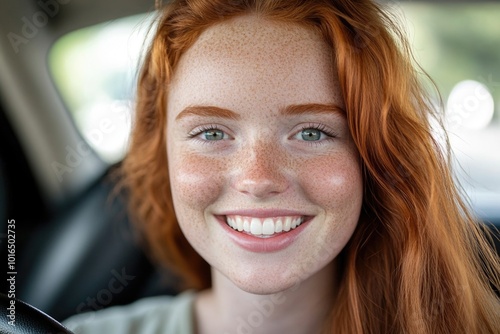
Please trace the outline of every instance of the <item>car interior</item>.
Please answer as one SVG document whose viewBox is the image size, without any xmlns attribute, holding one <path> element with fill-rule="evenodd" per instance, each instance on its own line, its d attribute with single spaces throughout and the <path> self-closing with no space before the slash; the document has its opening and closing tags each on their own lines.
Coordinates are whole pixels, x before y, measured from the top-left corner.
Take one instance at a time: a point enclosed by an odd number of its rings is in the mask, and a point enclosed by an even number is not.
<svg viewBox="0 0 500 334">
<path fill-rule="evenodd" d="M 134 83 L 150 25 L 154 27 L 155 1 L 131 0 L 0 0 L 0 255 L 3 271 L 1 293 L 8 295 L 13 286 L 6 280 L 15 272 L 15 298 L 25 302 L 29 313 L 32 305 L 59 322 L 74 314 L 130 303 L 144 297 L 162 294 L 178 294 L 181 283 L 173 274 L 157 268 L 145 254 L 128 216 L 125 192 L 116 190 L 116 172 L 125 153 L 133 113 Z M 415 48 L 416 58 L 437 85 L 446 108 L 456 175 L 480 224 L 485 224 L 493 233 L 492 243 L 499 252 L 500 202 L 500 39 L 500 1 L 435 1 L 386 1 L 407 28 L 410 42 Z M 15 270 L 7 269 L 9 230 L 15 225 Z"/>
</svg>

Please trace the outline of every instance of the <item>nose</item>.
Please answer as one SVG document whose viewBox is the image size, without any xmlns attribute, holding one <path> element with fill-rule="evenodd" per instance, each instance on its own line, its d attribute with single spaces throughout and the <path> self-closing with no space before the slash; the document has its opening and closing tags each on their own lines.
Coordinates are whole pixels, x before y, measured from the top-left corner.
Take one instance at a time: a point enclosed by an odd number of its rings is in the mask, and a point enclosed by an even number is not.
<svg viewBox="0 0 500 334">
<path fill-rule="evenodd" d="M 287 164 L 286 156 L 274 145 L 264 142 L 259 142 L 246 149 L 242 150 L 235 162 L 237 173 L 235 176 L 233 185 L 236 190 L 250 196 L 261 199 L 273 196 L 283 192 L 290 186 L 284 172 Z"/>
</svg>

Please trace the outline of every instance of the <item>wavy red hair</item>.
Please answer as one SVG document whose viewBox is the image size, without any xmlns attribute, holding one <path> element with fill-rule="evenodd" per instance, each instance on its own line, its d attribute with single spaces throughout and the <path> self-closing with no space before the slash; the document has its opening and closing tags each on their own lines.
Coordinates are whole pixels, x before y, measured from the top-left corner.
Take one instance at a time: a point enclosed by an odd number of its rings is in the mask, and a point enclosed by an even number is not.
<svg viewBox="0 0 500 334">
<path fill-rule="evenodd" d="M 193 249 L 184 237 L 175 218 L 168 179 L 165 134 L 167 94 L 169 83 L 179 59 L 207 27 L 238 16 L 253 13 L 272 20 L 298 24 L 317 31 L 332 50 L 346 108 L 349 127 L 361 159 L 364 176 L 364 199 L 362 217 L 352 238 L 340 256 L 341 276 L 337 301 L 325 328 L 325 333 L 500 333 L 500 302 L 491 286 L 499 288 L 499 260 L 463 202 L 452 178 L 446 151 L 433 138 L 429 121 L 434 115 L 433 108 L 419 81 L 419 76 L 404 36 L 388 15 L 373 1 L 325 0 L 177 0 L 160 9 L 161 14 L 152 43 L 145 58 L 139 80 L 135 124 L 129 153 L 123 164 L 124 180 L 130 191 L 132 209 L 137 221 L 137 226 L 145 238 L 152 254 L 161 264 L 169 265 L 192 287 L 199 289 L 210 287 L 209 266 Z"/>
</svg>

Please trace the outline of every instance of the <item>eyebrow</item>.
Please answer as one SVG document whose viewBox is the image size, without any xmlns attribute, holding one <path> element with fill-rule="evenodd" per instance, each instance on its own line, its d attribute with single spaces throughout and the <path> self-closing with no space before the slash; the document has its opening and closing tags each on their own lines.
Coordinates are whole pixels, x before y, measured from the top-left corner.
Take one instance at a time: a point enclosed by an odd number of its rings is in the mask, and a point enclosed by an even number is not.
<svg viewBox="0 0 500 334">
<path fill-rule="evenodd" d="M 281 109 L 280 114 L 287 116 L 293 116 L 305 114 L 340 114 L 345 116 L 346 114 L 345 110 L 339 106 L 334 104 L 298 104 L 296 105 L 291 105 Z"/>
<path fill-rule="evenodd" d="M 233 111 L 223 108 L 212 106 L 189 106 L 184 109 L 177 115 L 176 120 L 179 120 L 188 116 L 216 117 L 230 119 L 234 120 L 238 120 L 242 117 Z"/>
<path fill-rule="evenodd" d="M 290 105 L 280 109 L 280 114 L 286 116 L 294 116 L 306 114 L 340 114 L 345 116 L 345 110 L 338 105 L 330 104 L 316 104 L 302 104 Z M 215 117 L 236 120 L 242 119 L 240 115 L 228 109 L 212 106 L 189 106 L 184 109 L 177 115 L 176 120 L 179 120 L 189 116 Z"/>
</svg>

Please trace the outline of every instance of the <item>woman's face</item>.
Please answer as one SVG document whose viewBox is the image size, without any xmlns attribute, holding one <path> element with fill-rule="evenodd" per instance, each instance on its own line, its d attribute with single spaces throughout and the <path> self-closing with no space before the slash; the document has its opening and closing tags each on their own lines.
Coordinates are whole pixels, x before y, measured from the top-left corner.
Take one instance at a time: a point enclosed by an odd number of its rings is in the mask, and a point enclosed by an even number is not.
<svg viewBox="0 0 500 334">
<path fill-rule="evenodd" d="M 331 263 L 349 240 L 358 222 L 362 200 L 362 178 L 356 149 L 352 141 L 342 109 L 343 103 L 329 48 L 316 33 L 300 26 L 277 23 L 253 16 L 246 16 L 208 28 L 181 58 L 168 91 L 167 148 L 171 186 L 176 214 L 182 230 L 190 243 L 205 260 L 243 290 L 261 294 L 282 291 L 306 279 Z"/>
</svg>

